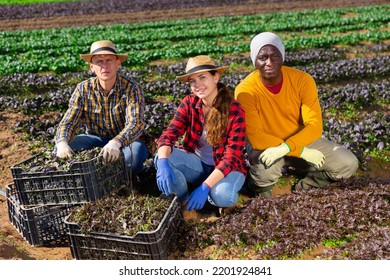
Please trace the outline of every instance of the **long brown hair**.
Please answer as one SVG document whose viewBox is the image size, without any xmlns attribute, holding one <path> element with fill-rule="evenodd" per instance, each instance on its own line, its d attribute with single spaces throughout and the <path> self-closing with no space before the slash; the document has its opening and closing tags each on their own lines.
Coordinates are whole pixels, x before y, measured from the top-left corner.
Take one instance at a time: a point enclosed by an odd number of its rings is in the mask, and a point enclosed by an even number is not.
<svg viewBox="0 0 390 280">
<path fill-rule="evenodd" d="M 234 99 L 233 96 L 224 83 L 219 82 L 217 83 L 218 93 L 216 97 L 213 102 L 212 107 L 209 112 L 205 119 L 205 126 L 207 133 L 207 140 L 213 147 L 217 146 L 220 140 L 224 134 L 229 122 L 229 117 L 230 107 Z M 209 72 L 214 75 L 216 71 Z"/>
</svg>

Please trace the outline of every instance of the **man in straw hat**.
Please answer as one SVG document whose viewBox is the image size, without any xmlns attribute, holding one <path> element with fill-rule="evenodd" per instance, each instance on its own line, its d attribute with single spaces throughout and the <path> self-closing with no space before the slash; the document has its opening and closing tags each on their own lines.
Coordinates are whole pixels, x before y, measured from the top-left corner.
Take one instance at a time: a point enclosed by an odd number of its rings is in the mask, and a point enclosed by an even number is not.
<svg viewBox="0 0 390 280">
<path fill-rule="evenodd" d="M 61 158 L 68 158 L 72 156 L 73 150 L 90 149 L 97 147 L 102 147 L 102 153 L 104 161 L 111 162 L 119 158 L 122 149 L 128 169 L 136 173 L 141 171 L 148 154 L 146 145 L 139 139 L 144 133 L 144 97 L 141 89 L 137 83 L 117 72 L 122 62 L 127 59 L 127 55 L 118 54 L 115 45 L 109 40 L 96 41 L 91 45 L 89 54 L 81 54 L 80 57 L 89 64 L 89 68 L 96 76 L 79 83 L 73 93 L 69 102 L 69 107 L 59 125 L 55 137 L 57 156 Z M 86 134 L 74 135 L 77 129 L 82 122 L 86 125 Z"/>
<path fill-rule="evenodd" d="M 210 57 L 205 55 L 199 55 L 188 60 L 185 74 L 177 77 L 181 81 L 189 83 L 192 93 L 183 99 L 170 123 L 158 140 L 158 153 L 155 158 L 155 165 L 157 169 L 157 186 L 165 194 L 176 193 L 183 206 L 183 211 L 199 210 L 203 208 L 207 199 L 212 204 L 218 207 L 225 208 L 233 206 L 238 198 L 238 192 L 245 181 L 246 172 L 243 154 L 246 141 L 245 118 L 243 110 L 224 84 L 219 82 L 220 75 L 229 67 L 224 66 L 218 67 Z M 183 146 L 176 147 L 177 140 L 184 134 Z"/>
<path fill-rule="evenodd" d="M 321 137 L 322 133 L 322 115 L 315 81 L 309 74 L 283 65 L 285 58 L 285 48 L 279 36 L 270 32 L 263 32 L 253 38 L 250 45 L 250 54 L 252 62 L 256 69 L 245 78 L 235 89 L 235 96 L 245 110 L 246 117 L 248 144 L 247 150 L 249 155 L 250 166 L 248 179 L 249 183 L 249 188 L 259 195 L 271 196 L 271 191 L 278 178 L 282 176 L 282 166 L 291 166 L 303 172 L 304 176 L 295 186 L 295 190 L 305 190 L 315 187 L 323 187 L 336 180 L 350 177 L 358 169 L 358 160 L 350 151 L 339 145 Z"/>
</svg>

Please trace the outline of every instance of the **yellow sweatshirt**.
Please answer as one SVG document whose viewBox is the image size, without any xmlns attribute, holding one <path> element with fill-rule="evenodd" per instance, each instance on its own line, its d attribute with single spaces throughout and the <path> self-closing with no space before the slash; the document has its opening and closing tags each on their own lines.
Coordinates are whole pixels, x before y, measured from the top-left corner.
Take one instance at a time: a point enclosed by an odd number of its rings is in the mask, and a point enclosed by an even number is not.
<svg viewBox="0 0 390 280">
<path fill-rule="evenodd" d="M 274 94 L 267 90 L 260 80 L 260 72 L 256 70 L 249 74 L 235 89 L 235 97 L 244 108 L 246 116 L 247 137 L 253 148 L 257 150 L 264 150 L 267 148 L 277 146 L 283 142 L 287 143 L 292 151 L 286 155 L 300 157 L 302 148 L 320 138 L 322 134 L 322 118 L 317 89 L 314 79 L 308 73 L 286 66 L 282 66 L 283 82 L 280 92 L 278 94 Z"/>
</svg>

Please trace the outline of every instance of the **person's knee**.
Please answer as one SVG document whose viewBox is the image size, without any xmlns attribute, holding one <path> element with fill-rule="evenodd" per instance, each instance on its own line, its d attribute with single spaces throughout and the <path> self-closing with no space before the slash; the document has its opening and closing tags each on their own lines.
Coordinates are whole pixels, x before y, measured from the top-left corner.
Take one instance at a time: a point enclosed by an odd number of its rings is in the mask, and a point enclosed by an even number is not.
<svg viewBox="0 0 390 280">
<path fill-rule="evenodd" d="M 329 174 L 331 178 L 331 179 L 336 180 L 345 179 L 351 177 L 357 170 L 359 166 L 359 161 L 355 155 L 351 152 L 350 152 L 345 156 L 343 158 L 339 164 L 343 164 L 342 165 L 338 167 L 336 172 L 334 174 L 333 172 Z"/>
<path fill-rule="evenodd" d="M 274 185 L 278 179 L 278 176 L 266 169 L 261 166 L 258 166 L 258 168 L 254 167 L 254 168 L 251 167 L 248 174 L 251 184 L 258 187 L 266 187 L 272 185 Z"/>
<path fill-rule="evenodd" d="M 218 207 L 227 208 L 232 206 L 235 205 L 238 199 L 238 193 L 228 193 L 216 192 L 210 197 L 214 204 Z"/>
<path fill-rule="evenodd" d="M 129 147 L 129 151 L 131 147 L 131 152 L 136 158 L 145 161 L 148 156 L 148 151 L 147 147 L 143 142 L 139 141 L 134 141 Z"/>
<path fill-rule="evenodd" d="M 141 172 L 143 168 L 144 163 L 147 158 L 147 151 L 144 151 L 142 147 L 138 147 L 140 148 L 136 150 L 138 151 L 131 150 L 128 148 L 123 149 L 123 151 L 125 159 L 126 164 L 128 169 L 137 174 Z"/>
<path fill-rule="evenodd" d="M 251 150 L 248 156 L 248 159 L 251 166 L 252 166 L 256 165 L 260 163 L 259 158 L 259 157 L 262 152 L 263 151 L 257 150 Z"/>
<path fill-rule="evenodd" d="M 186 156 L 182 150 L 174 148 L 171 153 L 168 159 L 172 167 L 178 169 L 178 170 L 182 170 L 188 167 L 188 163 L 185 159 L 185 155 Z"/>
<path fill-rule="evenodd" d="M 276 172 L 273 168 L 269 169 L 265 169 L 264 165 L 260 165 L 251 166 L 248 176 L 248 189 L 252 192 L 254 196 L 259 196 L 272 197 L 272 191 L 273 187 L 276 183 L 282 172 Z"/>
</svg>

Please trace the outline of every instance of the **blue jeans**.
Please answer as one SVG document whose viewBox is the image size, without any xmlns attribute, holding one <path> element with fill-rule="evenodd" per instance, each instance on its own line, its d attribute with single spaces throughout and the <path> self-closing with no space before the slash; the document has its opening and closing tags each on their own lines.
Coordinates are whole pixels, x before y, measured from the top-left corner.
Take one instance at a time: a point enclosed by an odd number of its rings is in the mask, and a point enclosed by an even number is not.
<svg viewBox="0 0 390 280">
<path fill-rule="evenodd" d="M 172 191 L 178 195 L 180 201 L 185 201 L 189 195 L 189 191 L 188 183 L 197 188 L 210 174 L 214 170 L 214 166 L 207 165 L 201 161 L 199 157 L 195 154 L 187 152 L 181 149 L 174 148 L 169 158 L 169 160 L 176 178 L 176 184 L 172 184 Z M 245 175 L 237 171 L 232 171 L 215 185 L 214 185 L 209 194 L 208 199 L 211 204 L 220 207 L 224 207 L 224 208 L 232 206 L 237 202 L 238 197 L 238 193 L 245 181 Z M 156 168 L 157 168 L 156 160 L 158 160 L 158 156 L 156 154 L 154 161 Z"/>
<path fill-rule="evenodd" d="M 143 168 L 143 164 L 146 159 L 148 155 L 148 151 L 146 145 L 142 141 L 136 140 L 131 145 L 131 151 L 129 146 L 127 146 L 122 149 L 124 156 L 128 172 L 132 171 L 132 173 L 137 174 L 141 172 Z M 95 147 L 103 147 L 107 144 L 109 140 L 95 135 L 80 134 L 76 136 L 74 140 L 69 144 L 72 149 L 76 151 L 83 149 L 87 149 L 87 150 L 91 149 Z"/>
</svg>

